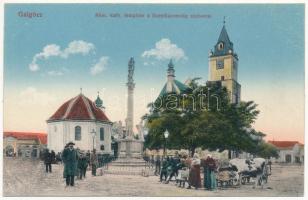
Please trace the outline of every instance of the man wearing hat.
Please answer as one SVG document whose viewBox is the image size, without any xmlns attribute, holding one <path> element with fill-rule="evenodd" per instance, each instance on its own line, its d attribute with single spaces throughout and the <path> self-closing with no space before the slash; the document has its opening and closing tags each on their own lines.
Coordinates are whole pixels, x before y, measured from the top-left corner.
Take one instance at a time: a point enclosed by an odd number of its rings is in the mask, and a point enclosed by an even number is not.
<svg viewBox="0 0 308 200">
<path fill-rule="evenodd" d="M 93 149 L 92 154 L 90 156 L 90 164 L 92 168 L 92 176 L 96 176 L 96 170 L 98 166 L 98 158 L 96 153 L 96 149 Z"/>
<path fill-rule="evenodd" d="M 66 186 L 74 186 L 74 176 L 76 175 L 77 169 L 77 163 L 78 157 L 77 152 L 74 148 L 74 144 L 75 145 L 72 141 L 67 144 L 68 148 L 63 149 L 63 154 L 62 156 L 64 164 L 64 172 L 63 174 L 66 179 Z"/>
</svg>

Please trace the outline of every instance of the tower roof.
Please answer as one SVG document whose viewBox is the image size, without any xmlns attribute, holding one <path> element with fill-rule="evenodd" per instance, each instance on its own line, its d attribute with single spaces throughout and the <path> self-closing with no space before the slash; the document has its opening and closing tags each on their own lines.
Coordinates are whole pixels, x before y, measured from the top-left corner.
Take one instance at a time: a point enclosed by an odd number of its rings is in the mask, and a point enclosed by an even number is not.
<svg viewBox="0 0 308 200">
<path fill-rule="evenodd" d="M 167 81 L 167 82 L 164 86 L 159 95 L 160 96 L 164 96 L 164 95 L 173 93 L 176 94 L 181 94 L 185 92 L 189 89 L 189 87 L 177 80 L 172 80 L 174 81 Z"/>
<path fill-rule="evenodd" d="M 99 92 L 97 98 L 95 101 L 96 108 L 97 107 L 99 108 L 103 107 L 103 102 L 99 96 Z"/>
<path fill-rule="evenodd" d="M 175 75 L 174 65 L 172 61 L 171 59 L 168 65 L 167 76 L 167 81 L 160 93 L 159 96 L 163 96 L 167 94 L 173 93 L 175 94 L 179 94 L 183 93 L 189 89 L 189 87 L 179 81 L 174 79 Z"/>
<path fill-rule="evenodd" d="M 222 29 L 219 36 L 218 40 L 215 46 L 214 47 L 214 51 L 211 56 L 222 56 L 230 54 L 234 54 L 235 55 L 233 51 L 233 43 L 231 42 L 226 29 L 225 25 L 223 25 Z"/>
<path fill-rule="evenodd" d="M 84 121 L 82 120 L 89 121 L 87 120 L 95 121 L 110 122 L 110 121 L 102 110 L 97 107 L 96 106 L 94 102 L 93 102 L 82 94 L 79 94 L 79 95 L 69 100 L 60 106 L 56 112 L 47 120 L 47 122 L 63 120 L 79 120 Z"/>
</svg>

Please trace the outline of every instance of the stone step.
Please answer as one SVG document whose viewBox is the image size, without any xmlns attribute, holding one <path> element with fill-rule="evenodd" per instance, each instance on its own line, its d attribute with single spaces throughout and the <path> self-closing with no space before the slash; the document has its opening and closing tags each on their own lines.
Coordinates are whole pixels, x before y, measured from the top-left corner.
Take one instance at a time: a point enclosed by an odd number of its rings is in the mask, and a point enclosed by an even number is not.
<svg viewBox="0 0 308 200">
<path fill-rule="evenodd" d="M 126 167 L 124 166 L 131 167 L 144 167 L 144 168 L 149 166 L 147 165 L 135 163 L 126 164 L 120 163 L 113 163 L 108 166 L 119 166 Z"/>
<path fill-rule="evenodd" d="M 148 176 L 152 176 L 154 175 L 154 171 L 148 170 L 145 171 L 141 169 L 142 170 L 133 170 L 129 169 L 131 170 L 119 169 L 107 169 L 109 170 L 104 170 L 103 174 L 109 174 L 126 175 L 142 175 L 147 174 Z"/>
<path fill-rule="evenodd" d="M 112 170 L 108 170 L 103 173 L 107 174 L 111 174 L 122 175 L 134 175 L 134 176 L 138 175 L 142 175 L 142 172 L 140 171 L 124 171 Z"/>
</svg>

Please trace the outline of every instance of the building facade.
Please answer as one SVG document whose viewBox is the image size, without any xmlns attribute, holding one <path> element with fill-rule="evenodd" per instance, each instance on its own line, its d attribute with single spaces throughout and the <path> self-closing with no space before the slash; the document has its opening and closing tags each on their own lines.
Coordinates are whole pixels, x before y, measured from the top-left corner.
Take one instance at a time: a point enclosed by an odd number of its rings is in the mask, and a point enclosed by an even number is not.
<svg viewBox="0 0 308 200">
<path fill-rule="evenodd" d="M 3 151 L 5 156 L 11 157 L 13 156 L 27 158 L 39 158 L 41 153 L 44 148 L 46 148 L 47 142 L 47 134 L 45 133 L 20 132 L 11 132 L 7 131 L 9 132 L 4 132 L 3 143 Z"/>
<path fill-rule="evenodd" d="M 47 145 L 50 150 L 54 150 L 56 153 L 62 151 L 67 143 L 71 141 L 75 143 L 75 147 L 85 151 L 95 149 L 98 153 L 111 154 L 111 133 L 112 124 L 105 114 L 103 110 L 102 100 L 98 96 L 96 100 L 96 104 L 82 94 L 79 95 L 69 100 L 62 105 L 47 121 L 47 130 L 48 134 Z"/>
<path fill-rule="evenodd" d="M 221 85 L 227 89 L 231 103 L 235 103 L 236 104 L 240 102 L 241 98 L 241 85 L 237 82 L 238 78 L 238 60 L 239 62 L 238 56 L 234 51 L 233 47 L 233 43 L 231 42 L 227 33 L 225 25 L 223 25 L 220 35 L 216 44 L 214 47 L 214 52 L 212 49 L 209 54 L 209 82 L 217 82 L 217 81 L 221 82 Z"/>
<path fill-rule="evenodd" d="M 268 142 L 277 148 L 279 152 L 279 156 L 276 160 L 276 158 L 272 158 L 272 159 L 274 162 L 285 163 L 304 163 L 304 145 L 296 141 L 268 141 Z"/>
</svg>

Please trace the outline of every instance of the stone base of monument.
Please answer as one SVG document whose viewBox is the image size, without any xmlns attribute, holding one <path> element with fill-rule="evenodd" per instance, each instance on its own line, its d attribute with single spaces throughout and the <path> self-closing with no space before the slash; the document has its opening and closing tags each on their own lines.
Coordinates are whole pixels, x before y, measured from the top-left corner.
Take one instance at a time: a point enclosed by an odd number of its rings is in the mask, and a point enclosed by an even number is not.
<svg viewBox="0 0 308 200">
<path fill-rule="evenodd" d="M 145 176 L 154 175 L 154 169 L 146 162 L 142 159 L 130 158 L 132 159 L 126 158 L 120 158 L 116 160 L 108 164 L 108 165 L 107 169 L 104 169 L 104 173 L 107 174 L 130 175 L 138 175 Z"/>
<path fill-rule="evenodd" d="M 121 158 L 133 158 L 142 159 L 143 141 L 137 140 L 130 138 L 124 138 L 126 139 L 122 139 L 118 140 L 118 149 L 119 153 L 118 157 Z"/>
<path fill-rule="evenodd" d="M 125 138 L 127 139 L 122 139 L 118 140 L 118 144 L 119 154 L 118 159 L 108 164 L 108 168 L 104 170 L 106 174 L 132 175 L 140 175 L 145 176 L 154 175 L 154 171 L 152 167 L 146 162 L 144 161 L 142 157 L 143 141 L 133 139 L 129 138 Z"/>
</svg>

